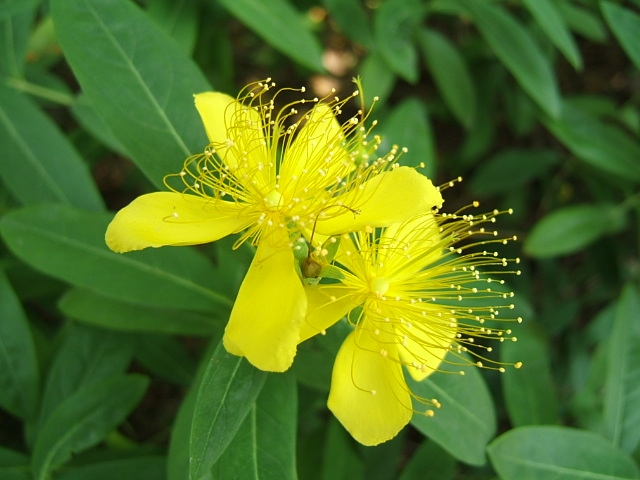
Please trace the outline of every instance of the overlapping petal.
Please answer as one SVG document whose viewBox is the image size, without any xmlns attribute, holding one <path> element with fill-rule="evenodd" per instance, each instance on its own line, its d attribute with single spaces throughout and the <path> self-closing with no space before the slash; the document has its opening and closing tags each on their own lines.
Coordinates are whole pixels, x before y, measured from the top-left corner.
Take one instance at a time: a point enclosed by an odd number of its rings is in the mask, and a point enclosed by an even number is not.
<svg viewBox="0 0 640 480">
<path fill-rule="evenodd" d="M 278 241 L 287 243 L 287 230 L 273 230 L 268 238 L 260 242 L 254 258 L 240 289 L 224 334 L 224 345 L 231 353 L 244 356 L 255 366 L 261 370 L 279 372 L 287 370 L 291 365 L 295 356 L 307 307 L 306 296 L 300 279 L 294 268 L 294 258 L 292 250 L 277 248 Z"/>
<path fill-rule="evenodd" d="M 239 232 L 255 221 L 254 217 L 246 215 L 242 207 L 234 203 L 208 199 L 192 195 L 170 192 L 155 192 L 138 197 L 130 204 L 118 212 L 106 231 L 105 240 L 110 249 L 119 253 L 153 247 L 202 244 L 214 241 L 232 233 Z"/>
<path fill-rule="evenodd" d="M 332 381 L 328 402 L 329 408 L 354 438 L 362 444 L 372 446 L 390 440 L 409 422 L 412 416 L 412 406 L 411 397 L 403 377 L 402 366 L 393 360 L 397 352 L 390 350 L 385 357 L 380 352 L 380 344 L 367 329 L 358 328 L 346 338 L 338 354 L 333 368 Z"/>
<path fill-rule="evenodd" d="M 344 286 L 306 286 L 305 290 L 307 297 L 307 316 L 300 332 L 300 342 L 301 342 L 325 330 L 338 321 L 359 304 L 353 294 L 352 290 Z"/>
<path fill-rule="evenodd" d="M 362 184 L 362 188 L 355 192 L 346 193 L 340 199 L 343 205 L 359 210 L 357 215 L 345 208 L 343 213 L 318 221 L 317 229 L 320 234 L 330 235 L 352 231 L 361 230 L 367 227 L 378 228 L 405 221 L 415 216 L 428 212 L 435 206 L 440 206 L 443 202 L 441 194 L 429 179 L 409 167 L 400 167 L 375 176 Z"/>
</svg>

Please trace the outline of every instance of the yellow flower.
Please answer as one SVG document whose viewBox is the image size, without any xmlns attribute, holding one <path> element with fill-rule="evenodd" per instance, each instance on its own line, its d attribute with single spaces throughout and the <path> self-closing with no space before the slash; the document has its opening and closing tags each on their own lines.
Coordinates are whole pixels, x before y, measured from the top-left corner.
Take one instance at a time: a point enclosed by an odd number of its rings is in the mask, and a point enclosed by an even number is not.
<svg viewBox="0 0 640 480">
<path fill-rule="evenodd" d="M 229 352 L 246 357 L 255 367 L 271 371 L 285 371 L 294 359 L 307 304 L 301 280 L 296 272 L 292 248 L 296 241 L 316 227 L 318 234 L 331 235 L 357 230 L 367 225 L 384 226 L 403 220 L 441 204 L 441 196 L 429 180 L 412 169 L 396 165 L 397 148 L 380 158 L 374 154 L 379 142 L 379 137 L 368 138 L 370 133 L 362 124 L 367 115 L 361 110 L 341 125 L 336 118 L 345 104 L 358 95 L 357 91 L 347 98 L 300 99 L 276 111 L 274 99 L 280 95 L 289 95 L 293 90 L 281 90 L 271 96 L 274 85 L 269 80 L 246 86 L 237 100 L 216 91 L 195 95 L 195 103 L 211 142 L 202 154 L 188 158 L 180 174 L 167 177 L 166 182 L 172 191 L 152 193 L 139 197 L 117 214 L 106 232 L 106 244 L 116 252 L 171 245 L 190 245 L 211 242 L 231 234 L 243 232 L 235 247 L 248 240 L 258 248 L 241 287 L 225 331 L 224 344 Z M 305 113 L 297 110 L 306 104 L 313 107 Z M 176 179 L 179 186 L 170 185 Z"/>
<path fill-rule="evenodd" d="M 472 236 L 495 233 L 477 226 L 491 221 L 499 211 L 485 216 L 426 214 L 399 225 L 380 230 L 371 229 L 342 237 L 336 261 L 344 267 L 344 278 L 338 283 L 307 287 L 308 317 L 301 336 L 303 340 L 323 331 L 350 311 L 349 319 L 356 327 L 344 341 L 335 361 L 328 406 L 354 438 L 365 445 L 375 445 L 393 438 L 410 420 L 414 412 L 414 400 L 429 407 L 420 413 L 431 416 L 439 405 L 436 399 L 414 398 L 405 381 L 403 367 L 418 382 L 436 371 L 448 352 L 448 361 L 464 364 L 469 363 L 460 353 L 467 351 L 467 345 L 473 344 L 478 365 L 496 369 L 478 351 L 491 349 L 474 344 L 473 337 L 507 339 L 511 331 L 482 326 L 488 319 L 499 320 L 499 310 L 514 308 L 507 299 L 513 295 L 492 290 L 490 283 L 501 281 L 481 276 L 481 267 L 505 267 L 509 261 L 490 251 L 466 252 L 479 244 L 508 241 L 495 239 L 482 240 L 462 247 L 453 245 Z M 481 307 L 464 306 L 467 299 L 494 298 L 497 305 Z"/>
</svg>

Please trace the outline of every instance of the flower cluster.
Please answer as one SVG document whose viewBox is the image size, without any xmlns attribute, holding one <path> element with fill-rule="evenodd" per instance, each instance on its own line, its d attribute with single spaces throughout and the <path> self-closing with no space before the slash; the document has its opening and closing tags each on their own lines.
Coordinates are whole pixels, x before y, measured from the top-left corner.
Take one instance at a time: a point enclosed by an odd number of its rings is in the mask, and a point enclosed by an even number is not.
<svg viewBox="0 0 640 480">
<path fill-rule="evenodd" d="M 328 406 L 357 440 L 370 446 L 392 438 L 411 418 L 416 400 L 438 407 L 437 400 L 414 399 L 404 380 L 404 369 L 418 381 L 437 369 L 441 362 L 462 359 L 461 352 L 471 350 L 479 363 L 486 362 L 478 349 L 469 349 L 475 338 L 509 338 L 509 330 L 484 326 L 485 320 L 498 320 L 501 309 L 513 307 L 508 303 L 462 309 L 455 304 L 466 296 L 502 299 L 511 295 L 495 293 L 482 278 L 481 269 L 510 263 L 491 252 L 474 250 L 478 245 L 499 241 L 494 238 L 469 241 L 470 237 L 491 234 L 482 224 L 493 221 L 497 213 L 481 216 L 439 213 L 443 202 L 440 190 L 416 170 L 396 163 L 403 151 L 394 146 L 386 155 L 376 152 L 381 141 L 364 125 L 369 113 L 363 106 L 342 124 L 339 120 L 346 102 L 357 102 L 358 90 L 348 97 L 303 98 L 276 109 L 281 96 L 304 95 L 306 90 L 276 89 L 270 79 L 246 86 L 236 99 L 215 91 L 195 95 L 195 103 L 210 141 L 202 153 L 187 159 L 181 172 L 165 179 L 170 191 L 145 194 L 117 213 L 106 233 L 107 246 L 119 253 L 151 247 L 203 244 L 239 232 L 234 248 L 249 241 L 257 250 L 235 301 L 223 339 L 227 351 L 245 357 L 259 369 L 280 372 L 290 368 L 299 344 L 349 314 L 354 327 L 337 356 Z"/>
</svg>

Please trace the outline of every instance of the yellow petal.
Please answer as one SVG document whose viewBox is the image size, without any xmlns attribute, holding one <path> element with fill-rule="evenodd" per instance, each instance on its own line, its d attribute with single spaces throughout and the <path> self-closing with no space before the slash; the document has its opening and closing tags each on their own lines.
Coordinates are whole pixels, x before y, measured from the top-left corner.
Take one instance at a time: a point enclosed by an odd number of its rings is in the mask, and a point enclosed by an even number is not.
<svg viewBox="0 0 640 480">
<path fill-rule="evenodd" d="M 420 309 L 425 311 L 426 316 L 417 318 L 409 323 L 410 327 L 405 324 L 397 328 L 398 334 L 403 338 L 403 342 L 399 347 L 400 358 L 408 365 L 407 370 L 415 380 L 420 381 L 427 377 L 437 369 L 448 352 L 456 334 L 456 328 L 445 321 L 443 316 L 437 316 L 434 307 L 426 306 Z"/>
<path fill-rule="evenodd" d="M 291 249 L 276 249 L 264 239 L 259 245 L 255 256 L 240 289 L 224 334 L 224 344 L 229 352 L 244 356 L 257 368 L 268 371 L 281 372 L 287 370 L 291 365 L 295 356 L 301 327 L 303 323 L 307 305 L 305 293 L 300 279 L 294 268 L 294 257 Z M 279 236 L 282 244 L 288 237 L 286 230 L 276 230 L 269 237 L 277 244 L 275 237 Z"/>
<path fill-rule="evenodd" d="M 331 388 L 328 401 L 329 408 L 354 438 L 362 444 L 372 446 L 392 439 L 412 418 L 412 406 L 410 394 L 404 379 L 401 365 L 392 359 L 396 352 L 390 348 L 387 356 L 380 355 L 381 345 L 368 330 L 357 328 L 345 340 L 336 358 L 333 371 Z"/>
<path fill-rule="evenodd" d="M 192 245 L 212 242 L 232 233 L 239 232 L 255 221 L 255 218 L 244 215 L 241 207 L 234 203 L 202 198 L 197 196 L 171 192 L 156 192 L 138 197 L 130 204 L 119 211 L 108 227 L 105 237 L 106 242 L 110 249 L 119 253 L 151 247 L 158 247 L 170 245 Z"/>
<path fill-rule="evenodd" d="M 203 122 L 210 141 L 215 147 L 216 153 L 231 169 L 242 184 L 249 185 L 243 181 L 244 175 L 249 174 L 251 178 L 256 177 L 260 180 L 260 186 L 266 185 L 271 179 L 271 173 L 275 176 L 275 168 L 269 168 L 269 156 L 261 116 L 259 112 L 248 106 L 242 104 L 228 95 L 217 92 L 207 92 L 195 95 L 195 104 Z M 241 169 L 235 172 L 236 167 Z"/>
<path fill-rule="evenodd" d="M 356 296 L 352 290 L 344 286 L 318 285 L 316 286 L 305 286 L 305 290 L 307 297 L 307 316 L 300 332 L 300 342 L 301 342 L 325 330 L 338 321 L 354 308 L 358 305 Z"/>
<path fill-rule="evenodd" d="M 332 108 L 324 104 L 317 104 L 309 113 L 305 124 L 297 133 L 293 141 L 286 151 L 280 174 L 285 191 L 299 183 L 307 187 L 304 177 L 308 176 L 311 182 L 319 182 L 328 185 L 334 183 L 336 175 L 341 171 L 348 172 L 351 164 L 348 155 L 342 147 L 344 136 L 342 129 L 334 115 Z"/>
<path fill-rule="evenodd" d="M 352 211 L 345 209 L 344 213 L 317 222 L 317 232 L 327 235 L 331 235 L 351 231 L 361 230 L 368 226 L 375 228 L 387 226 L 395 223 L 402 222 L 421 214 L 428 212 L 435 206 L 442 206 L 443 200 L 439 191 L 428 178 L 408 167 L 401 167 L 382 173 L 362 184 L 363 188 L 356 191 L 347 193 L 337 198 L 346 206 L 360 211 L 356 216 Z"/>
</svg>

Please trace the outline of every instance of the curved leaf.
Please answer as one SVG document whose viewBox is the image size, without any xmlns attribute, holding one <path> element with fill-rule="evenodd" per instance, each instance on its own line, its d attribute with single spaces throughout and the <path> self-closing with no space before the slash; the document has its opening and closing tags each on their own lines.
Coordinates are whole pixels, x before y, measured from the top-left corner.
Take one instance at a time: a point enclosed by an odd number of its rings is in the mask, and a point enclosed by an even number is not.
<svg viewBox="0 0 640 480">
<path fill-rule="evenodd" d="M 322 52 L 320 44 L 302 20 L 302 14 L 296 11 L 288 0 L 270 0 L 266 2 L 259 0 L 219 0 L 219 3 L 235 17 L 259 35 L 268 43 L 300 64 L 316 72 L 324 71 L 321 58 Z"/>
<path fill-rule="evenodd" d="M 184 159 L 194 153 L 201 151 L 207 143 L 205 132 L 193 103 L 193 94 L 210 89 L 208 83 L 198 68 L 160 28 L 132 2 L 116 0 L 80 0 L 72 2 L 53 0 L 50 4 L 57 35 L 64 54 L 89 101 L 120 143 L 124 146 L 140 169 L 160 188 L 165 175 L 179 170 Z"/>
<path fill-rule="evenodd" d="M 640 69 L 640 42 L 638 42 L 638 37 L 640 30 L 640 15 L 634 11 L 609 1 L 601 1 L 600 4 L 603 15 L 609 27 L 613 32 L 622 47 L 634 64 L 637 69 Z"/>
<path fill-rule="evenodd" d="M 549 426 L 529 426 L 514 429 L 500 436 L 488 446 L 487 451 L 492 464 L 501 478 L 507 479 L 530 480 L 549 478 L 556 480 L 629 480 L 639 478 L 638 468 L 631 457 L 597 434 L 567 427 Z"/>
</svg>

